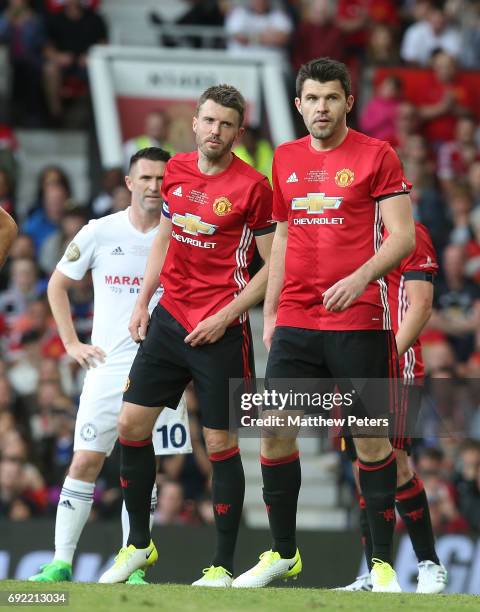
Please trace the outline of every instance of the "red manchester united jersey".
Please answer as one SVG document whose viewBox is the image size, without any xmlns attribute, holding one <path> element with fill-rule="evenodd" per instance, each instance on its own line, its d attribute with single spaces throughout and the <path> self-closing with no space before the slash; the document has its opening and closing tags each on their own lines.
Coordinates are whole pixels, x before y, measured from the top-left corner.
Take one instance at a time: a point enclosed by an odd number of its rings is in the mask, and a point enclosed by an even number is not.
<svg viewBox="0 0 480 612">
<path fill-rule="evenodd" d="M 247 268 L 254 251 L 253 236 L 273 231 L 272 216 L 272 193 L 268 180 L 254 169 L 235 156 L 227 169 L 217 175 L 204 175 L 198 168 L 198 152 L 176 154 L 167 164 L 162 185 L 162 194 L 164 201 L 163 214 L 172 220 L 172 231 L 168 252 L 160 277 L 164 290 L 161 303 L 187 331 L 192 331 L 200 321 L 217 312 L 231 301 L 245 287 L 249 280 Z"/>
<path fill-rule="evenodd" d="M 409 186 L 404 177 L 399 159 L 389 144 L 349 129 L 346 139 L 333 150 L 319 152 L 311 147 L 310 136 L 281 145 L 276 151 L 273 166 L 274 201 L 273 218 L 278 221 L 288 221 L 288 236 L 285 267 L 285 277 L 278 310 L 277 325 L 323 330 L 391 329 L 391 323 L 387 297 L 387 286 L 384 279 L 370 283 L 363 294 L 344 312 L 328 312 L 323 305 L 323 293 L 336 282 L 352 273 L 374 255 L 382 244 L 383 228 L 379 205 L 380 200 L 409 191 Z"/>
<path fill-rule="evenodd" d="M 416 247 L 413 253 L 404 259 L 396 269 L 387 275 L 388 291 L 388 300 L 392 315 L 392 328 L 396 334 L 409 306 L 405 285 L 406 280 L 420 280 L 432 282 L 438 270 L 435 251 L 427 229 L 421 223 L 416 223 Z M 424 366 L 422 358 L 421 344 L 419 338 L 402 357 L 400 363 L 401 370 L 405 382 L 412 382 L 424 378 Z"/>
</svg>

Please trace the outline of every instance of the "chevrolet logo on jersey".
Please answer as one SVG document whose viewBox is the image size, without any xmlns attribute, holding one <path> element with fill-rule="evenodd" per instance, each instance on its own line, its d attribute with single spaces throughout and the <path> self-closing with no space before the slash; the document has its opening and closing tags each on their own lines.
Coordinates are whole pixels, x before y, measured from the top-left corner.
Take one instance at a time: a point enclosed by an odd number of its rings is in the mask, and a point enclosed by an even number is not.
<svg viewBox="0 0 480 612">
<path fill-rule="evenodd" d="M 175 212 L 172 219 L 172 223 L 183 229 L 184 233 L 197 236 L 198 234 L 210 235 L 214 234 L 218 226 L 216 225 L 207 223 L 201 220 L 200 216 L 189 213 L 182 215 Z"/>
<path fill-rule="evenodd" d="M 340 207 L 343 197 L 329 197 L 324 193 L 308 193 L 306 197 L 294 198 L 292 201 L 292 210 L 306 210 L 310 214 L 321 214 L 325 212 L 325 210 L 336 210 Z"/>
</svg>

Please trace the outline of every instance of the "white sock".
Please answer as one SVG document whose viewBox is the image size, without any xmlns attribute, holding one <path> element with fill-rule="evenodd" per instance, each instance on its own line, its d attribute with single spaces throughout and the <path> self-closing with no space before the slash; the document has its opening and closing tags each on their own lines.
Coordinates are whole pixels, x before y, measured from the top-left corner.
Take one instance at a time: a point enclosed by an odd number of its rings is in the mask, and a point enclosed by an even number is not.
<svg viewBox="0 0 480 612">
<path fill-rule="evenodd" d="M 88 519 L 93 501 L 93 496 L 95 484 L 74 479 L 67 476 L 64 482 L 57 508 L 55 531 L 55 553 L 54 560 L 61 560 L 71 564 L 77 544 L 83 529 Z"/>
<path fill-rule="evenodd" d="M 123 502 L 122 507 L 121 515 L 122 529 L 122 547 L 127 547 L 128 543 L 127 545 L 130 530 L 129 517 L 128 513 L 126 509 L 125 502 Z M 150 511 L 150 533 L 153 525 L 154 516 L 157 504 L 157 488 L 156 483 L 152 490 L 151 504 Z"/>
</svg>

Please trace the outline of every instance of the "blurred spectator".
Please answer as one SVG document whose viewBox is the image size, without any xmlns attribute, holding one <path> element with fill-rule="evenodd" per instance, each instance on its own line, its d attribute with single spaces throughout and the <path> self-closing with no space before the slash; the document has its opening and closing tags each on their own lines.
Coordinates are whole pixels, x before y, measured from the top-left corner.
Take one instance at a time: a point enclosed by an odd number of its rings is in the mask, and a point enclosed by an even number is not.
<svg viewBox="0 0 480 612">
<path fill-rule="evenodd" d="M 68 245 L 81 228 L 88 222 L 88 214 L 85 207 L 77 207 L 67 210 L 60 220 L 60 224 L 58 230 L 51 234 L 43 243 L 39 253 L 39 263 L 41 268 L 48 276 L 52 273 Z"/>
<path fill-rule="evenodd" d="M 66 4 L 68 0 L 43 0 L 47 11 L 54 14 L 62 11 Z M 81 4 L 86 8 L 94 10 L 99 6 L 101 0 L 81 0 Z"/>
<path fill-rule="evenodd" d="M 304 16 L 295 30 L 292 42 L 292 61 L 294 69 L 298 70 L 301 65 L 315 58 L 322 57 L 330 57 L 343 62 L 345 55 L 345 44 L 343 32 L 335 23 L 333 7 L 330 0 L 309 0 L 306 6 Z"/>
<path fill-rule="evenodd" d="M 53 182 L 47 183 L 43 191 L 43 206 L 35 211 L 30 216 L 24 223 L 22 227 L 23 232 L 30 235 L 34 241 L 37 253 L 40 253 L 42 246 L 47 238 L 59 230 L 61 221 L 67 210 L 67 205 L 69 202 L 69 194 L 63 183 Z"/>
<path fill-rule="evenodd" d="M 8 440 L 4 442 L 1 453 L 0 464 L 0 517 L 7 518 L 11 520 L 23 520 L 43 514 L 47 504 L 47 494 L 42 477 L 33 465 L 27 463 L 28 452 L 25 444 L 15 432 L 11 432 Z"/>
<path fill-rule="evenodd" d="M 130 206 L 131 200 L 131 194 L 125 185 L 120 185 L 115 188 L 112 195 L 112 202 L 111 213 L 120 212 L 118 211 L 124 210 Z"/>
<path fill-rule="evenodd" d="M 74 434 L 75 424 L 75 412 L 73 404 L 64 396 L 63 401 L 58 400 L 49 408 L 48 415 L 49 425 L 48 432 L 37 445 L 37 450 L 42 466 L 42 471 L 46 476 L 47 485 L 53 486 L 62 484 L 64 480 L 73 455 Z"/>
<path fill-rule="evenodd" d="M 386 76 L 377 86 L 375 94 L 362 109 L 359 118 L 360 129 L 367 134 L 373 137 L 395 144 L 396 138 L 397 117 L 402 91 L 402 83 L 398 77 L 392 76 Z"/>
<path fill-rule="evenodd" d="M 83 6 L 81 0 L 65 0 L 62 11 L 52 16 L 48 23 L 47 32 L 48 41 L 45 52 L 44 80 L 48 109 L 53 119 L 60 119 L 62 114 L 62 84 L 66 78 L 86 84 L 88 80 L 86 68 L 86 57 L 89 47 L 107 42 L 107 28 L 102 16 Z"/>
<path fill-rule="evenodd" d="M 458 492 L 458 505 L 461 512 L 467 521 L 470 528 L 478 534 L 480 531 L 480 444 L 478 441 L 468 440 L 462 445 L 460 452 L 459 470 L 456 475 L 455 482 Z"/>
<path fill-rule="evenodd" d="M 445 479 L 443 471 L 443 462 L 444 456 L 442 451 L 432 448 L 423 450 L 418 461 L 417 470 L 424 483 L 425 489 L 427 495 L 434 532 L 438 534 L 447 533 L 461 533 L 468 531 L 468 525 L 464 519 L 457 510 L 455 502 L 455 494 L 453 485 Z"/>
<path fill-rule="evenodd" d="M 468 242 L 466 246 L 466 258 L 465 272 L 466 276 L 473 280 L 480 285 L 480 207 L 478 207 L 472 211 L 470 215 L 470 225 L 473 235 Z"/>
<path fill-rule="evenodd" d="M 225 24 L 226 31 L 229 36 L 227 43 L 227 49 L 236 54 L 243 54 L 247 53 L 252 55 L 264 51 L 275 53 L 281 58 L 286 57 L 286 49 L 293 30 L 293 24 L 287 14 L 280 10 L 274 8 L 270 0 L 250 0 L 246 6 L 235 6 L 227 16 Z"/>
<path fill-rule="evenodd" d="M 480 206 L 480 161 L 476 161 L 471 164 L 468 172 L 468 176 L 467 180 L 472 196 L 475 208 L 476 207 Z"/>
<path fill-rule="evenodd" d="M 461 33 L 457 27 L 449 24 L 448 17 L 444 10 L 444 2 L 440 0 L 433 0 L 427 3 L 425 17 L 408 27 L 403 37 L 400 54 L 405 62 L 427 66 L 430 61 L 432 54 L 435 50 L 443 50 L 455 58 L 459 55 L 461 46 Z"/>
<path fill-rule="evenodd" d="M 0 166 L 8 172 L 14 182 L 17 174 L 17 156 L 18 144 L 14 133 L 10 125 L 3 123 L 0 117 Z"/>
<path fill-rule="evenodd" d="M 13 182 L 9 173 L 4 168 L 0 167 L 0 206 L 5 210 L 12 216 L 16 218 L 15 212 L 14 197 L 14 189 Z"/>
<path fill-rule="evenodd" d="M 166 480 L 159 486 L 158 503 L 154 518 L 154 523 L 162 525 L 178 525 L 185 524 L 188 519 L 185 513 L 185 502 L 182 487 L 180 483 L 174 481 Z"/>
<path fill-rule="evenodd" d="M 453 228 L 449 237 L 449 243 L 454 244 L 465 245 L 469 240 L 471 235 L 469 222 L 472 208 L 472 199 L 468 189 L 460 184 L 457 184 L 452 187 L 448 200 L 448 207 L 451 221 Z"/>
<path fill-rule="evenodd" d="M 273 149 L 269 141 L 261 137 L 260 129 L 255 127 L 247 126 L 241 138 L 241 143 L 234 148 L 234 153 L 241 159 L 269 178 L 270 182 L 272 181 L 272 171 Z"/>
<path fill-rule="evenodd" d="M 34 260 L 26 258 L 18 258 L 11 263 L 11 279 L 9 288 L 0 295 L 0 313 L 4 313 L 8 321 L 15 317 L 24 313 L 28 304 L 42 295 L 46 290 L 46 282 L 39 277 L 39 270 Z"/>
<path fill-rule="evenodd" d="M 424 123 L 423 130 L 426 137 L 434 146 L 454 139 L 457 117 L 462 114 L 476 112 L 476 108 L 473 94 L 457 72 L 456 62 L 453 56 L 440 50 L 433 53 L 432 58 L 432 67 L 433 71 L 427 79 L 418 93 L 417 100 L 420 116 Z"/>
<path fill-rule="evenodd" d="M 399 27 L 399 15 L 395 0 L 339 0 L 337 4 L 337 23 L 347 36 L 346 42 L 348 55 L 351 56 L 358 54 L 364 56 L 367 43 L 369 27 L 378 24 L 384 24 L 392 28 Z"/>
<path fill-rule="evenodd" d="M 404 153 L 404 148 L 408 138 L 412 135 L 417 134 L 419 130 L 420 121 L 417 109 L 413 103 L 406 100 L 398 102 L 395 126 L 394 147 L 396 148 L 400 157 L 402 157 Z"/>
<path fill-rule="evenodd" d="M 170 121 L 167 113 L 162 109 L 156 109 L 148 112 L 145 117 L 144 122 L 144 133 L 125 142 L 124 147 L 124 167 L 125 173 L 128 173 L 130 159 L 138 150 L 149 147 L 159 147 L 167 151 L 172 155 L 176 152 L 168 142 L 168 134 Z"/>
<path fill-rule="evenodd" d="M 115 188 L 121 185 L 124 185 L 124 174 L 121 168 L 111 168 L 103 171 L 102 180 L 102 190 L 93 200 L 91 206 L 93 214 L 97 218 L 111 213 L 112 207 L 113 192 Z"/>
<path fill-rule="evenodd" d="M 42 360 L 41 341 L 41 333 L 35 330 L 31 330 L 24 333 L 21 338 L 22 354 L 15 365 L 9 371 L 8 376 L 13 388 L 18 395 L 23 396 L 29 396 L 34 394 L 37 388 L 39 377 L 39 368 Z"/>
<path fill-rule="evenodd" d="M 15 351 L 19 351 L 22 347 L 21 336 L 27 332 L 34 331 L 40 333 L 40 345 L 43 358 L 52 358 L 57 360 L 65 354 L 64 346 L 59 337 L 55 323 L 52 316 L 46 296 L 44 296 L 39 299 L 32 301 L 28 304 L 24 313 L 13 320 L 10 326 L 10 358 L 15 359 Z"/>
<path fill-rule="evenodd" d="M 454 350 L 458 360 L 463 363 L 467 361 L 474 348 L 475 332 L 480 325 L 480 287 L 465 276 L 466 251 L 464 246 L 458 245 L 448 245 L 445 249 L 443 256 L 443 277 L 436 282 L 434 296 L 434 310 L 428 326 L 446 334 Z"/>
<path fill-rule="evenodd" d="M 224 13 L 226 9 L 226 2 L 217 0 L 187 0 L 191 7 L 179 18 L 175 21 L 175 25 L 222 27 L 224 23 Z M 163 43 L 167 46 L 177 46 L 198 48 L 204 46 L 201 36 L 180 36 L 171 37 L 163 37 Z M 223 38 L 208 38 L 211 44 L 208 46 L 219 47 L 224 47 L 224 42 Z M 153 22 L 159 24 L 163 23 L 163 20 L 156 11 L 150 15 Z"/>
<path fill-rule="evenodd" d="M 8 7 L 0 17 L 0 42 L 8 45 L 13 78 L 12 87 L 12 101 L 11 108 L 15 123 L 19 121 L 29 126 L 41 124 L 43 111 L 42 104 L 43 97 L 41 81 L 42 55 L 46 40 L 44 25 L 40 18 L 31 8 L 28 0 L 9 0 Z"/>
<path fill-rule="evenodd" d="M 476 70 L 480 69 L 480 0 L 470 0 L 470 2 L 463 3 L 462 10 L 462 45 L 459 57 L 459 62 L 463 68 Z"/>
<path fill-rule="evenodd" d="M 399 56 L 398 45 L 396 41 L 396 33 L 392 28 L 384 24 L 377 24 L 369 30 L 368 42 L 366 50 L 366 61 L 367 65 L 376 67 L 385 66 L 397 66 L 399 63 Z"/>
<path fill-rule="evenodd" d="M 475 141 L 476 123 L 473 117 L 469 116 L 464 116 L 457 119 L 455 130 L 455 139 L 441 145 L 438 151 L 438 168 L 437 173 L 443 189 L 450 193 L 454 181 L 460 179 L 466 179 L 470 165 L 475 161 L 480 159 L 479 153 Z"/>
<path fill-rule="evenodd" d="M 13 244 L 9 254 L 11 260 L 25 258 L 34 260 L 35 256 L 35 245 L 32 238 L 28 234 L 24 234 L 20 233 L 17 237 Z"/>
<path fill-rule="evenodd" d="M 62 168 L 53 165 L 49 165 L 42 169 L 38 176 L 37 184 L 36 197 L 35 201 L 29 206 L 29 217 L 38 210 L 44 208 L 44 203 L 45 191 L 48 185 L 55 184 L 60 184 L 68 195 L 70 198 L 72 194 L 69 178 Z"/>
</svg>

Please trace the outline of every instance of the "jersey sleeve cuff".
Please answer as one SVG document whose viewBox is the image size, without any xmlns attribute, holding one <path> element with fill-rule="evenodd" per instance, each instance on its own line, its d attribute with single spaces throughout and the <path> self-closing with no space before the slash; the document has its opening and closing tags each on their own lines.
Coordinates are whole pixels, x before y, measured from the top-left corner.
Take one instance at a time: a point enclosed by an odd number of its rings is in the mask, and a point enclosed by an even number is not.
<svg viewBox="0 0 480 612">
<path fill-rule="evenodd" d="M 414 280 L 418 280 L 425 281 L 433 283 L 434 281 L 434 275 L 432 272 L 422 271 L 416 271 L 412 270 L 404 273 L 403 274 L 405 281 Z"/>
<path fill-rule="evenodd" d="M 391 198 L 396 196 L 408 194 L 410 193 L 410 188 L 405 189 L 407 190 L 403 190 L 387 194 L 384 194 L 376 197 L 376 200 L 379 202 L 383 200 Z"/>
<path fill-rule="evenodd" d="M 274 222 L 263 228 L 254 229 L 253 232 L 254 236 L 260 236 L 268 234 L 274 232 L 276 228 L 276 223 Z"/>
</svg>

